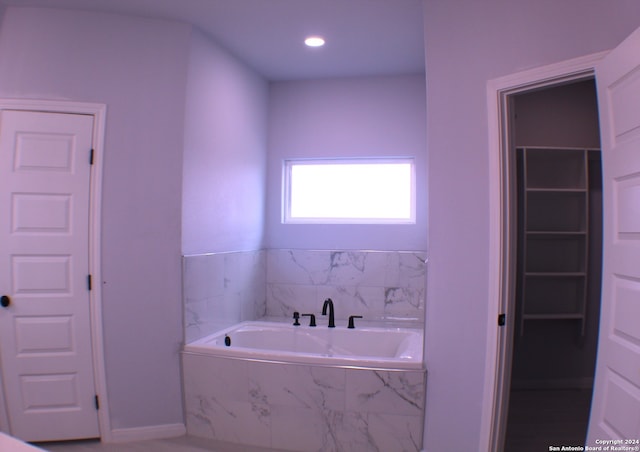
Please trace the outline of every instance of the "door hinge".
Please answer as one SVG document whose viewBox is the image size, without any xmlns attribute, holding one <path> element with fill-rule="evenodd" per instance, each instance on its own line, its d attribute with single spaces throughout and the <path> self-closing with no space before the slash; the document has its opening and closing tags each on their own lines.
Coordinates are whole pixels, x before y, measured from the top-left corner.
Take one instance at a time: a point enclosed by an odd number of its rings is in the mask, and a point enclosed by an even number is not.
<svg viewBox="0 0 640 452">
<path fill-rule="evenodd" d="M 94 396 L 94 401 L 96 410 L 99 410 L 100 408 L 99 400 L 99 396 L 97 395 Z"/>
<path fill-rule="evenodd" d="M 90 151 L 89 160 L 89 164 L 92 165 L 94 164 L 94 149 L 91 149 Z"/>
<path fill-rule="evenodd" d="M 88 275 L 87 276 L 87 287 L 90 292 L 92 289 L 92 275 L 90 274 Z"/>
<path fill-rule="evenodd" d="M 506 316 L 503 312 L 503 314 L 499 314 L 498 319 L 498 325 L 500 326 L 504 326 L 506 322 Z"/>
</svg>

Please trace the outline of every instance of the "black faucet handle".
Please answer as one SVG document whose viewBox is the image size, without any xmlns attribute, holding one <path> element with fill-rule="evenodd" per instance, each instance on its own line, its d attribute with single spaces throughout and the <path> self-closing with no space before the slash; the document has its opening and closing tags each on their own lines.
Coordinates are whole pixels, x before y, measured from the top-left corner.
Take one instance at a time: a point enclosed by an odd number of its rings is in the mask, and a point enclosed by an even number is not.
<svg viewBox="0 0 640 452">
<path fill-rule="evenodd" d="M 316 323 L 315 314 L 302 314 L 302 316 L 306 316 L 310 317 L 309 326 L 312 327 L 316 327 Z"/>
<path fill-rule="evenodd" d="M 293 317 L 294 321 L 293 325 L 296 326 L 300 326 L 299 319 L 300 315 L 299 312 L 295 311 L 294 313 L 293 311 Z"/>
<path fill-rule="evenodd" d="M 348 323 L 348 327 L 346 328 L 353 329 L 355 328 L 354 319 L 357 318 L 363 318 L 363 316 L 359 315 L 351 315 L 353 316 L 349 316 Z"/>
</svg>

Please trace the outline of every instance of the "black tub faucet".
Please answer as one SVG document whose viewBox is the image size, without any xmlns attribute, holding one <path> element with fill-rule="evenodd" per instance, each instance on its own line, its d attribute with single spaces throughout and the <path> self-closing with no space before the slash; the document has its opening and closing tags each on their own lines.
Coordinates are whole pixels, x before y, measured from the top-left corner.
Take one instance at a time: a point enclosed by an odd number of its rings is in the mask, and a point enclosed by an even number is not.
<svg viewBox="0 0 640 452">
<path fill-rule="evenodd" d="M 334 308 L 332 300 L 328 297 L 324 302 L 322 310 L 322 315 L 327 315 L 327 306 L 329 309 L 329 320 L 328 327 L 331 328 L 335 328 Z"/>
<path fill-rule="evenodd" d="M 354 319 L 359 318 L 363 318 L 363 316 L 359 315 L 351 315 L 353 316 L 349 316 L 348 323 L 348 327 L 346 328 L 353 329 L 355 328 Z"/>
<path fill-rule="evenodd" d="M 313 314 L 301 314 L 302 317 L 306 316 L 310 317 L 309 326 L 312 327 L 316 327 L 316 322 L 315 315 Z"/>
</svg>

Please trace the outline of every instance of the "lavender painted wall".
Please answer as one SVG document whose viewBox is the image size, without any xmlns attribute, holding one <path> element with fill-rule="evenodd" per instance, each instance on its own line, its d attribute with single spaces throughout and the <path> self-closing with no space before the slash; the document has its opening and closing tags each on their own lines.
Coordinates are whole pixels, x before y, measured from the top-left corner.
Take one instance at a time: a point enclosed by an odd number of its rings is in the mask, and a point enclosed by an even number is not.
<svg viewBox="0 0 640 452">
<path fill-rule="evenodd" d="M 180 218 L 184 106 L 190 27 L 184 24 L 96 13 L 24 8 L 7 8 L 0 32 L 0 97 L 66 99 L 107 104 L 106 137 L 104 163 L 102 214 L 102 272 L 103 318 L 107 384 L 113 429 L 181 423 L 183 419 L 178 354 L 182 340 Z"/>
<path fill-rule="evenodd" d="M 415 250 L 426 250 L 427 226 L 425 130 L 425 84 L 423 75 L 408 76 L 357 78 L 272 83 L 270 91 L 268 158 L 267 220 L 266 241 L 268 248 L 321 249 L 334 250 L 338 249 Z M 359 157 L 363 156 L 413 156 L 416 160 L 417 196 L 416 225 L 285 225 L 281 223 L 281 182 L 283 158 Z"/>
<path fill-rule="evenodd" d="M 227 251 L 253 250 L 262 248 L 266 181 L 266 138 L 268 86 L 266 82 L 227 53 L 203 34 L 194 30 L 190 43 L 190 54 L 186 100 L 184 160 L 183 175 L 182 250 L 184 254 L 194 254 Z"/>
<path fill-rule="evenodd" d="M 497 301 L 488 299 L 488 234 L 489 230 L 487 80 L 526 69 L 613 48 L 640 24 L 640 3 L 630 0 L 618 0 L 613 3 L 596 0 L 483 1 L 465 1 L 463 7 L 446 0 L 427 0 L 424 5 L 427 93 L 427 144 L 429 156 L 429 263 L 425 336 L 425 353 L 429 379 L 426 404 L 425 450 L 429 452 L 448 450 L 480 450 L 482 415 L 483 395 L 488 305 Z"/>
</svg>

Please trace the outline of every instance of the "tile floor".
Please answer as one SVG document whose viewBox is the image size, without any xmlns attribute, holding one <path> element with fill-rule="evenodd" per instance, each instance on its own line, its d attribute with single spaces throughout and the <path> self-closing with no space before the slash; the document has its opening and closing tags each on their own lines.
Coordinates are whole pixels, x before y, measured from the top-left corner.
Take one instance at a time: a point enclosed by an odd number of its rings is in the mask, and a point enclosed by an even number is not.
<svg viewBox="0 0 640 452">
<path fill-rule="evenodd" d="M 515 390 L 511 392 L 505 445 L 504 452 L 535 452 L 548 451 L 550 446 L 584 446 L 587 430 L 592 390 L 588 389 L 559 389 L 555 390 Z"/>
</svg>

